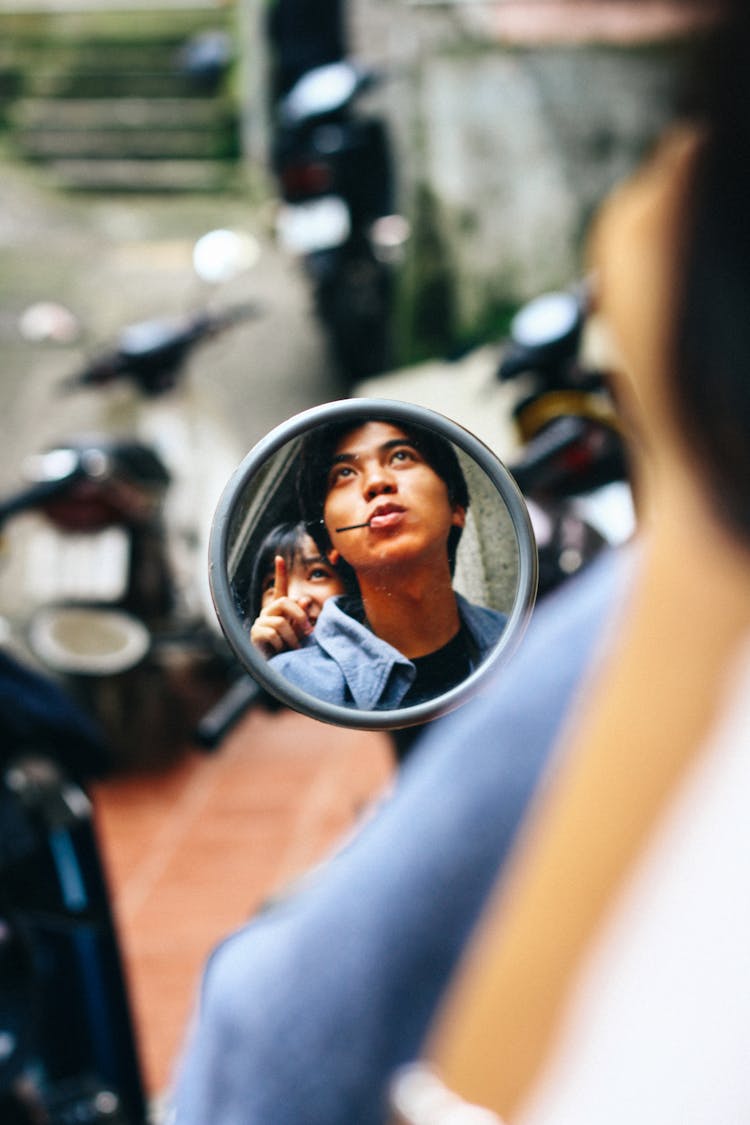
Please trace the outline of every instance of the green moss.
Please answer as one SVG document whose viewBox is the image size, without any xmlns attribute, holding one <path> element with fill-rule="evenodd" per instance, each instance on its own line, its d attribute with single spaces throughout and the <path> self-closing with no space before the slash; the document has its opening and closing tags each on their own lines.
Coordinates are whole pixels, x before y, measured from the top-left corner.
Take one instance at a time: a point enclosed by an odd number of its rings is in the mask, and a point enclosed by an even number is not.
<svg viewBox="0 0 750 1125">
<path fill-rule="evenodd" d="M 518 303 L 492 297 L 488 297 L 479 314 L 472 322 L 462 326 L 457 333 L 453 352 L 459 354 L 483 344 L 499 341 L 508 335 L 511 319 L 518 309 Z"/>
<path fill-rule="evenodd" d="M 478 313 L 468 322 L 462 321 L 459 312 L 457 274 L 446 243 L 441 235 L 439 210 L 433 195 L 425 185 L 420 185 L 416 192 L 416 204 L 409 258 L 398 279 L 395 320 L 396 366 L 415 364 L 439 356 L 456 356 L 476 346 L 501 339 L 507 335 L 510 321 L 518 305 L 492 292 L 487 293 Z"/>
<path fill-rule="evenodd" d="M 396 347 L 400 363 L 412 363 L 436 354 L 441 354 L 452 347 L 456 329 L 456 290 L 455 273 L 445 244 L 441 236 L 435 197 L 425 184 L 421 184 L 415 194 L 415 204 L 408 260 L 399 278 L 396 323 Z"/>
</svg>

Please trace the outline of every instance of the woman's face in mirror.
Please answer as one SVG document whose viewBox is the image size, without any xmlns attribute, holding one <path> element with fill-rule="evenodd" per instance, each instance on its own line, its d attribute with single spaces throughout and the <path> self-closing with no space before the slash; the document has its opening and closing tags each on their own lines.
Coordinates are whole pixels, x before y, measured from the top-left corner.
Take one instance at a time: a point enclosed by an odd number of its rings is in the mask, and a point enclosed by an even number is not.
<svg viewBox="0 0 750 1125">
<path fill-rule="evenodd" d="M 343 594 L 345 590 L 344 582 L 333 564 L 322 554 L 309 534 L 302 533 L 291 551 L 279 543 L 273 559 L 261 580 L 260 609 L 266 609 L 280 596 L 288 596 L 303 609 L 311 626 L 315 625 L 325 602 L 332 596 Z M 282 559 L 285 594 L 279 589 L 279 572 L 278 559 Z"/>
</svg>

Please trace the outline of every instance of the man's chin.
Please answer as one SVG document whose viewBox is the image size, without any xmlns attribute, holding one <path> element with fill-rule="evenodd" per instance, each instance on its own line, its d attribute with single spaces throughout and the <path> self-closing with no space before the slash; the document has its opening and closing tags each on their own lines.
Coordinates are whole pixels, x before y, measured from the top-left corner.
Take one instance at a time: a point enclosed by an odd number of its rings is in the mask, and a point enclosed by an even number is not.
<svg viewBox="0 0 750 1125">
<path fill-rule="evenodd" d="M 447 551 L 442 549 L 437 557 L 431 549 L 422 542 L 416 542 L 402 531 L 394 531 L 393 534 L 380 536 L 370 552 L 362 553 L 358 558 L 346 560 L 354 570 L 355 574 L 369 577 L 381 570 L 385 573 L 398 572 L 399 568 L 407 568 L 413 565 L 442 567 L 447 561 Z"/>
</svg>

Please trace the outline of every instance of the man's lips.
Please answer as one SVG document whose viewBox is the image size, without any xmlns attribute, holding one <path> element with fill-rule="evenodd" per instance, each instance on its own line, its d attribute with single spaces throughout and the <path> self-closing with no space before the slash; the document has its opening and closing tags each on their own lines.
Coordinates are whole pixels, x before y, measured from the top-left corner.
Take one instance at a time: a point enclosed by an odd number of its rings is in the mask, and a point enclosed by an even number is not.
<svg viewBox="0 0 750 1125">
<path fill-rule="evenodd" d="M 378 507 L 366 521 L 335 528 L 337 533 L 365 528 L 385 528 L 397 525 L 407 510 L 397 505 L 390 504 Z"/>
<path fill-rule="evenodd" d="M 371 529 L 389 528 L 395 526 L 400 523 L 404 516 L 406 510 L 402 506 L 395 504 L 389 503 L 377 506 L 369 518 L 369 525 Z"/>
</svg>

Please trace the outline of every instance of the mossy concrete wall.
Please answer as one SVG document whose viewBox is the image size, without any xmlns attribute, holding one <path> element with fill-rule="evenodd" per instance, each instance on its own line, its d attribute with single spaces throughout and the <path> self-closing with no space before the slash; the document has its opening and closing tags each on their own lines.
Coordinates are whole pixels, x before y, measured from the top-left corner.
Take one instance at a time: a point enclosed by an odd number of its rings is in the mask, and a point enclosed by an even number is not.
<svg viewBox="0 0 750 1125">
<path fill-rule="evenodd" d="M 594 211 L 607 192 L 633 168 L 673 113 L 675 90 L 694 38 L 682 33 L 621 42 L 505 42 L 471 28 L 464 17 L 473 4 L 416 5 L 400 0 L 353 0 L 351 17 L 355 54 L 383 68 L 388 77 L 370 101 L 388 117 L 394 141 L 401 207 L 415 228 L 402 283 L 401 335 L 404 358 L 414 358 L 501 330 L 504 316 L 520 301 L 547 289 L 570 284 L 582 271 L 584 235 Z"/>
</svg>

